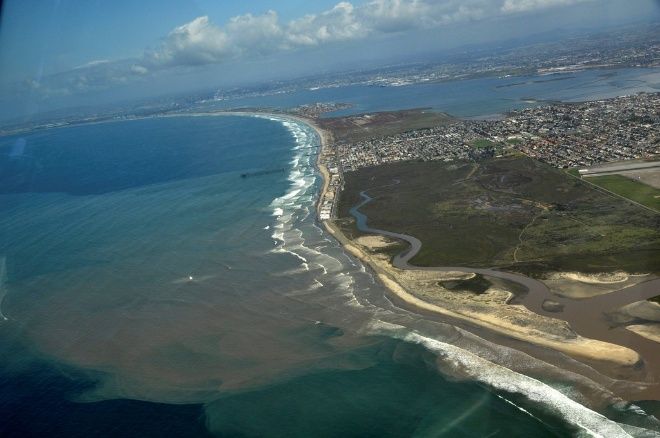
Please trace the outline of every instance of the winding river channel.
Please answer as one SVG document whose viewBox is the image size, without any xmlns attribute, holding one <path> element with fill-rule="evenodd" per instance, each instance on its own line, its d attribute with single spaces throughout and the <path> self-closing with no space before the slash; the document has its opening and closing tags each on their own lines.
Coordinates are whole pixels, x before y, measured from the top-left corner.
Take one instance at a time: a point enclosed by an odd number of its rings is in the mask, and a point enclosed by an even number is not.
<svg viewBox="0 0 660 438">
<path fill-rule="evenodd" d="M 556 295 L 542 282 L 520 274 L 499 270 L 495 268 L 478 268 L 454 266 L 440 267 L 419 267 L 410 264 L 410 260 L 418 253 L 422 246 L 422 242 L 413 236 L 369 227 L 367 223 L 367 216 L 359 209 L 374 199 L 365 192 L 361 191 L 362 201 L 349 211 L 356 220 L 357 226 L 360 231 L 384 236 L 405 241 L 409 244 L 408 248 L 394 257 L 392 263 L 397 269 L 444 272 L 457 271 L 485 275 L 513 282 L 523 287 L 527 292 L 516 301 L 531 311 L 541 315 L 566 321 L 575 332 L 585 337 L 624 346 L 635 350 L 642 358 L 647 371 L 648 383 L 653 383 L 641 394 L 649 399 L 660 399 L 660 347 L 658 343 L 632 332 L 624 327 L 612 328 L 606 317 L 607 313 L 629 304 L 651 298 L 660 294 L 660 279 L 650 280 L 606 294 L 582 299 L 573 299 Z M 542 305 L 547 301 L 558 303 L 561 311 L 548 311 Z"/>
</svg>

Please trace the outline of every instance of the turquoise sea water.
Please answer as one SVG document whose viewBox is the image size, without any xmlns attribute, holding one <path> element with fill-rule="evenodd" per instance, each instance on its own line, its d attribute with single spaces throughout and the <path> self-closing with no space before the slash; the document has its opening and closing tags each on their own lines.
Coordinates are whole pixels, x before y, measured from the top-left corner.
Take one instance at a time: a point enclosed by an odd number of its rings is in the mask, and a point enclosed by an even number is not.
<svg viewBox="0 0 660 438">
<path fill-rule="evenodd" d="M 613 403 L 606 388 L 562 372 L 514 350 L 498 346 L 450 325 L 394 307 L 368 270 L 347 255 L 316 223 L 314 207 L 320 181 L 314 167 L 319 140 L 309 126 L 277 118 L 199 116 L 159 118 L 81 126 L 0 139 L 0 414 L 0 436 L 564 436 L 576 433 L 623 434 L 623 427 L 571 400 L 587 393 L 607 406 Z"/>
</svg>

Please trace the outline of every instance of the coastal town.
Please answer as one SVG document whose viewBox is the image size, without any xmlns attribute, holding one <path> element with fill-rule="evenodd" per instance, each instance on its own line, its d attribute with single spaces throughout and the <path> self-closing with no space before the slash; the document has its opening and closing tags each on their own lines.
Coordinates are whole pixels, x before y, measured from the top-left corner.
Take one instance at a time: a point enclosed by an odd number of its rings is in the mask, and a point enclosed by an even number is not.
<svg viewBox="0 0 660 438">
<path fill-rule="evenodd" d="M 321 220 L 330 219 L 341 187 L 342 172 L 350 172 L 362 168 L 402 161 L 433 161 L 477 160 L 513 153 L 521 153 L 558 168 L 586 167 L 608 162 L 651 158 L 660 154 L 660 93 L 642 93 L 634 95 L 579 103 L 559 103 L 513 111 L 499 120 L 454 120 L 436 127 L 408 131 L 397 134 L 357 141 L 338 141 L 320 158 L 331 174 L 330 185 L 322 202 Z"/>
<path fill-rule="evenodd" d="M 637 95 L 575 104 L 555 104 L 511 112 L 504 119 L 494 121 L 458 120 L 445 126 L 412 131 L 382 138 L 375 138 L 354 143 L 343 142 L 336 145 L 336 152 L 344 171 L 351 171 L 359 168 L 406 160 L 438 160 L 449 161 L 494 156 L 508 150 L 516 150 L 558 168 L 595 165 L 604 162 L 644 158 L 660 153 L 660 93 L 642 93 Z"/>
<path fill-rule="evenodd" d="M 327 156 L 321 156 L 320 161 L 325 167 L 329 173 L 328 186 L 324 193 L 319 206 L 319 220 L 329 220 L 334 216 L 337 203 L 341 188 L 342 181 L 340 172 L 336 162 Z"/>
</svg>

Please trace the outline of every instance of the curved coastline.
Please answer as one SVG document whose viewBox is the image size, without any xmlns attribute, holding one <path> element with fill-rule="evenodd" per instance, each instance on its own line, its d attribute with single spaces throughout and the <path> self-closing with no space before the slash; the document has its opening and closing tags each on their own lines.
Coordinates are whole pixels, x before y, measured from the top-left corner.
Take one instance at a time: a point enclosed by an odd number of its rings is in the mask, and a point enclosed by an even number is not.
<svg viewBox="0 0 660 438">
<path fill-rule="evenodd" d="M 497 390 L 513 392 L 528 396 L 533 401 L 543 404 L 550 404 L 553 411 L 568 412 L 567 419 L 569 423 L 577 424 L 589 430 L 606 430 L 616 434 L 623 432 L 608 420 L 573 401 L 560 392 L 530 377 L 523 375 L 518 378 L 513 379 L 518 385 L 511 386 L 512 376 L 519 374 L 499 366 L 495 366 L 499 372 L 495 375 L 481 372 L 471 361 L 478 359 L 465 350 L 455 346 L 432 342 L 431 338 L 416 336 L 414 330 L 410 336 L 402 338 L 406 342 L 420 343 L 426 346 L 429 351 L 436 352 L 439 357 L 444 357 L 448 349 L 456 358 L 468 360 L 464 366 L 475 368 L 472 373 L 474 380 L 483 382 Z M 279 121 L 294 120 L 314 129 L 321 140 L 321 147 L 326 146 L 329 139 L 329 134 L 318 128 L 313 121 L 298 117 L 281 114 L 272 114 L 256 112 L 226 112 L 222 113 L 207 113 L 171 115 L 167 117 L 190 116 L 213 116 L 222 115 L 270 117 Z M 350 253 L 350 244 L 332 231 L 333 224 L 329 222 L 316 223 L 321 225 Z M 321 158 L 319 153 L 316 158 L 318 171 L 324 176 L 322 190 L 327 189 L 327 169 L 322 168 L 319 162 Z M 312 155 L 305 159 L 308 165 L 315 159 Z M 316 197 L 319 195 L 318 182 L 315 186 Z M 311 190 L 306 202 L 313 199 Z M 389 331 L 385 331 L 384 335 L 393 336 Z M 308 171 L 312 170 L 311 166 L 306 166 Z M 388 285 L 383 277 L 381 282 Z M 308 202 L 309 210 L 314 210 Z M 487 362 L 486 358 L 479 361 Z M 292 162 L 294 168 L 298 165 Z M 547 403 L 548 399 L 553 403 Z M 577 418 L 572 417 L 577 414 Z"/>
<path fill-rule="evenodd" d="M 484 274 L 518 283 L 531 292 L 522 299 L 521 303 L 530 310 L 540 315 L 562 319 L 579 327 L 573 327 L 580 333 L 580 321 L 573 318 L 562 318 L 559 314 L 547 311 L 541 306 L 547 297 L 564 305 L 568 303 L 579 304 L 579 302 L 552 294 L 547 287 L 539 281 L 519 274 L 493 269 L 457 267 L 417 267 L 409 263 L 421 247 L 421 243 L 416 237 L 366 227 L 366 216 L 364 216 L 364 231 L 406 241 L 411 247 L 393 258 L 393 266 L 400 269 L 437 271 L 438 272 L 463 272 Z M 364 262 L 374 270 L 384 286 L 400 299 L 419 309 L 459 318 L 497 332 L 511 335 L 511 329 L 492 322 L 477 321 L 473 318 L 460 315 L 421 300 L 405 291 L 400 285 L 385 273 L 379 271 L 369 260 L 367 256 L 330 221 L 319 221 L 325 230 L 351 254 Z M 321 160 L 324 151 L 332 141 L 331 133 L 319 127 L 313 119 L 285 113 L 262 111 L 240 111 L 199 112 L 163 114 L 123 120 L 108 120 L 89 124 L 156 118 L 233 116 L 273 118 L 282 121 L 288 120 L 304 124 L 314 130 L 320 140 L 320 149 L 316 159 L 316 166 L 322 178 L 322 186 L 317 200 L 316 211 L 320 208 L 320 202 L 328 189 L 330 173 Z M 589 299 L 590 306 L 574 305 L 575 313 L 616 308 L 635 301 L 639 301 L 658 294 L 655 290 L 660 280 L 643 283 L 609 294 Z M 519 339 L 552 348 L 587 359 L 602 359 L 602 343 L 595 341 L 590 345 L 583 343 L 540 342 L 525 337 Z M 609 352 L 611 360 L 617 364 L 629 366 L 639 361 L 639 354 L 622 346 L 616 355 Z M 655 343 L 635 333 L 623 329 L 618 331 L 620 336 L 633 337 L 653 348 Z M 648 356 L 653 356 L 660 370 L 660 350 L 642 356 L 646 361 Z M 360 205 L 354 207 L 351 211 L 361 215 L 358 209 L 372 199 L 363 193 L 366 197 Z M 611 336 L 601 342 L 612 342 Z M 599 339 L 592 332 L 590 338 Z"/>
<path fill-rule="evenodd" d="M 226 111 L 222 112 L 206 112 L 173 114 L 145 117 L 143 118 L 194 117 L 233 116 L 268 118 L 282 122 L 290 121 L 296 123 L 301 123 L 314 130 L 320 139 L 320 149 L 316 157 L 316 167 L 322 177 L 322 184 L 316 193 L 316 209 L 318 213 L 319 204 L 329 185 L 329 172 L 321 162 L 323 152 L 331 143 L 332 139 L 331 134 L 318 126 L 314 120 L 288 114 L 253 111 Z M 360 255 L 359 248 L 351 243 L 335 226 L 331 221 L 317 221 L 320 226 L 328 232 L 329 236 L 335 239 L 350 254 L 363 261 L 365 265 L 370 266 L 376 274 L 375 276 L 386 289 L 399 298 L 405 297 L 406 291 L 387 275 L 377 270 L 368 260 Z M 487 330 L 502 333 L 507 332 L 495 324 L 489 326 L 481 325 Z M 407 251 L 402 257 L 408 256 L 406 261 L 415 255 Z M 467 322 L 477 325 L 473 319 L 462 317 Z M 419 300 L 421 305 L 416 307 L 423 310 L 423 301 Z M 530 391 L 520 389 L 523 396 Z M 533 382 L 534 385 L 542 385 L 542 382 Z M 310 157 L 308 161 L 312 161 L 315 157 Z M 629 360 L 637 360 L 636 356 Z M 476 375 L 475 380 L 481 380 Z M 538 387 L 532 391 L 539 391 Z M 550 389 L 545 387 L 540 390 Z M 437 309 L 425 309 L 432 311 Z M 551 348 L 551 345 L 545 345 Z M 499 387 L 494 384 L 493 387 Z"/>
</svg>

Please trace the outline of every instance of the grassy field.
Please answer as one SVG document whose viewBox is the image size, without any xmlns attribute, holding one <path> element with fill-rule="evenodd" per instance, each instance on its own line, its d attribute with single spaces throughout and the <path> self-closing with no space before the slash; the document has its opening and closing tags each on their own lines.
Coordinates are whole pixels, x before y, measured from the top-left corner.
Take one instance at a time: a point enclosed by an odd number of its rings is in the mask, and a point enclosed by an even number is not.
<svg viewBox="0 0 660 438">
<path fill-rule="evenodd" d="M 578 169 L 576 168 L 573 168 L 565 170 L 566 172 L 567 173 L 575 177 L 580 178 L 581 178 L 581 176 Z"/>
<path fill-rule="evenodd" d="M 490 140 L 486 139 L 477 139 L 472 142 L 472 146 L 476 148 L 481 149 L 491 147 L 495 147 L 496 143 Z"/>
<path fill-rule="evenodd" d="M 660 190 L 650 186 L 620 175 L 604 175 L 585 178 L 586 180 L 603 188 L 624 197 L 632 200 L 660 212 Z"/>
<path fill-rule="evenodd" d="M 363 169 L 345 174 L 346 184 L 339 206 L 339 224 L 350 236 L 359 234 L 347 210 L 359 200 L 359 191 L 366 190 L 375 199 L 363 208 L 372 226 L 413 235 L 423 241 L 423 248 L 411 263 L 423 266 L 501 266 L 534 275 L 548 270 L 611 271 L 622 269 L 632 272 L 660 272 L 660 216 L 619 199 L 603 193 L 561 171 L 526 157 L 510 157 L 483 161 L 478 163 L 408 162 Z M 400 180 L 399 184 L 391 186 L 393 180 Z"/>
<path fill-rule="evenodd" d="M 411 109 L 398 111 L 363 114 L 334 118 L 318 119 L 317 123 L 323 128 L 331 131 L 335 140 L 340 141 L 355 142 L 370 138 L 383 137 L 413 130 L 429 128 L 454 122 L 454 118 L 446 114 L 424 109 Z"/>
</svg>

